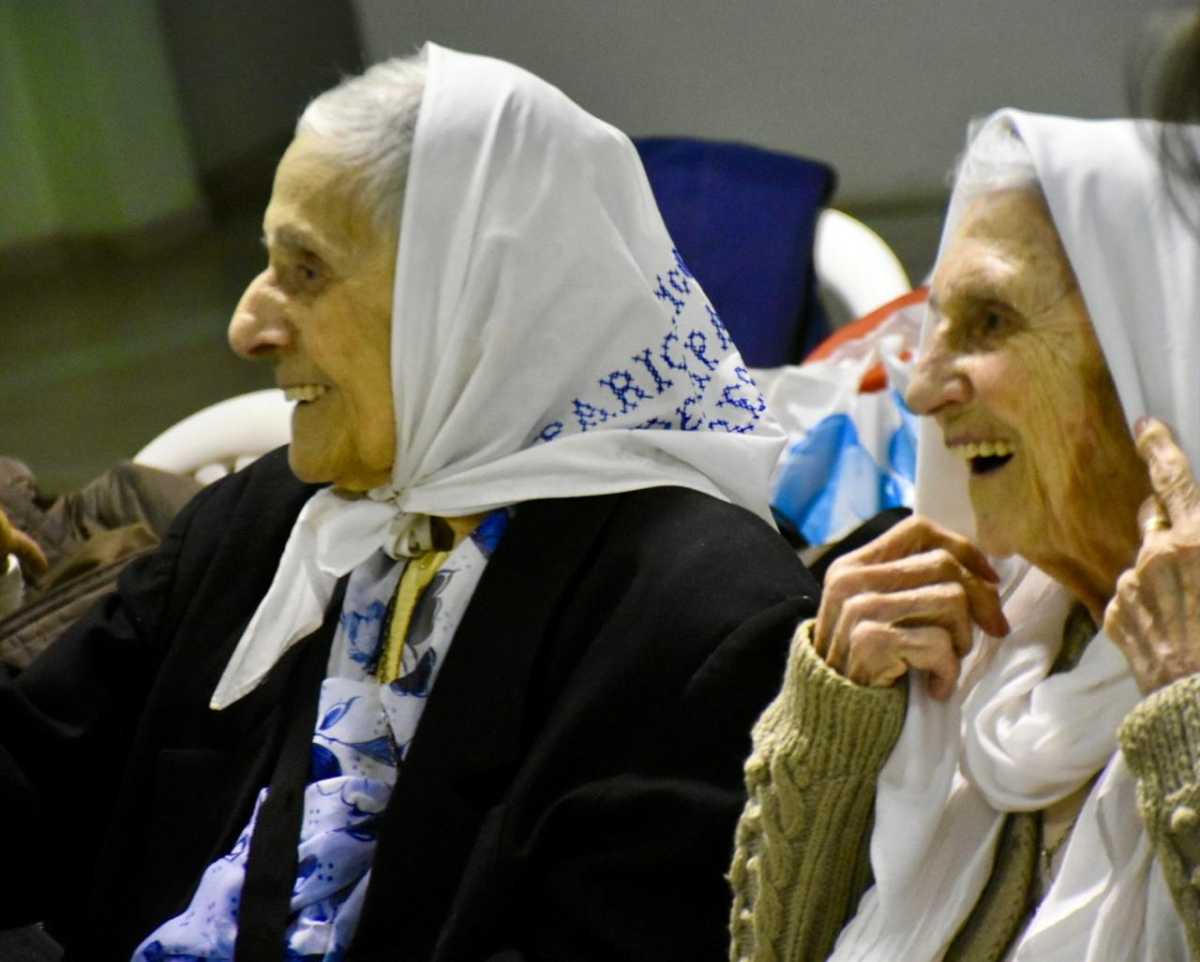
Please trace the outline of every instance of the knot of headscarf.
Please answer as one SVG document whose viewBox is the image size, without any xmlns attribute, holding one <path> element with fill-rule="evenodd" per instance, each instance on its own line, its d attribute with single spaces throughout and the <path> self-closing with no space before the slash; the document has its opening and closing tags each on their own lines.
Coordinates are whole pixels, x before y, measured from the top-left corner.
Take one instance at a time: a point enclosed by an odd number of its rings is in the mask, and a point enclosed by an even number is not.
<svg viewBox="0 0 1200 962">
<path fill-rule="evenodd" d="M 390 505 L 395 513 L 389 526 L 388 536 L 381 548 L 394 560 L 420 557 L 433 549 L 434 541 L 431 515 L 422 513 L 405 511 L 401 506 L 404 492 L 386 486 L 370 490 L 366 496 L 377 503 Z"/>
<path fill-rule="evenodd" d="M 432 547 L 430 516 L 401 511 L 394 497 L 350 497 L 327 488 L 306 502 L 285 546 L 272 584 L 243 634 L 212 696 L 210 706 L 219 711 L 256 687 L 288 649 L 320 626 L 337 581 L 381 549 L 395 558 L 416 556 Z"/>
</svg>

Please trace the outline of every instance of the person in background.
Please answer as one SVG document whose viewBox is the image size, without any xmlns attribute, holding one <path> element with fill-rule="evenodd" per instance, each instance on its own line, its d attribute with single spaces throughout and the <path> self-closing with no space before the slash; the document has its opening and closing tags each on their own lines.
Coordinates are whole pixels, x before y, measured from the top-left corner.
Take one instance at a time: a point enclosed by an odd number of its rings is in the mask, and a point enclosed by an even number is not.
<svg viewBox="0 0 1200 962">
<path fill-rule="evenodd" d="M 201 487 L 194 479 L 131 462 L 120 463 L 79 488 L 54 497 L 43 491 L 30 467 L 13 457 L 0 457 L 0 563 L 7 559 L 7 567 L 0 565 L 0 669 L 14 674 L 24 669 L 61 631 L 82 616 L 96 600 L 113 589 L 121 570 L 134 558 L 157 547 L 177 512 Z"/>
<path fill-rule="evenodd" d="M 1192 229 L 1197 198 L 1171 198 L 1151 124 L 1084 121 L 1004 111 L 989 119 L 971 143 L 957 178 L 933 280 L 923 347 L 906 399 L 923 421 L 915 516 L 828 569 L 820 610 L 796 632 L 782 692 L 757 723 L 733 867 L 732 958 L 784 960 L 1127 960 L 1167 962 L 1200 954 L 1200 493 L 1188 461 L 1200 455 L 1196 365 L 1200 360 L 1200 249 Z M 1200 131 L 1173 130 L 1197 147 Z"/>
<path fill-rule="evenodd" d="M 314 100 L 280 163 L 263 224 L 268 266 L 247 286 L 228 329 L 236 353 L 272 364 L 278 386 L 295 402 L 291 446 L 204 490 L 182 511 L 160 549 L 128 566 L 117 589 L 10 684 L 0 683 L 0 807 L 8 832 L 0 925 L 41 919 L 74 960 L 264 959 L 693 960 L 724 956 L 729 896 L 723 874 L 743 793 L 741 770 L 751 724 L 777 686 L 795 622 L 815 609 L 816 586 L 768 521 L 767 479 L 783 440 L 719 318 L 671 244 L 630 140 L 512 64 L 427 45 L 418 57 L 381 63 Z"/>
<path fill-rule="evenodd" d="M 16 526 L 4 511 L 0 509 L 0 558 L 13 558 L 12 562 L 6 562 L 5 569 L 9 569 L 15 565 L 28 572 L 31 577 L 45 573 L 49 566 L 45 553 L 36 540 Z M 5 480 L 6 486 L 16 490 L 28 490 L 33 493 L 32 485 L 27 485 L 23 483 L 27 473 L 19 469 L 23 466 L 10 459 L 3 459 L 0 469 L 5 469 L 7 476 Z"/>
</svg>

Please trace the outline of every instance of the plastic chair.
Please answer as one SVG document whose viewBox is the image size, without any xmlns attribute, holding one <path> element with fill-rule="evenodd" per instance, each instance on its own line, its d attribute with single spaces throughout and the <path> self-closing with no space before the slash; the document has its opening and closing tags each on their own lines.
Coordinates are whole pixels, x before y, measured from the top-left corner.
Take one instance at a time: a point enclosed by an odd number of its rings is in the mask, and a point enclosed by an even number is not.
<svg viewBox="0 0 1200 962">
<path fill-rule="evenodd" d="M 817 225 L 814 256 L 816 273 L 821 288 L 830 292 L 842 302 L 850 318 L 860 318 L 910 291 L 911 281 L 896 255 L 879 235 L 853 217 L 833 208 L 826 208 L 820 215 Z"/>
<path fill-rule="evenodd" d="M 161 433 L 134 456 L 133 462 L 190 476 L 206 484 L 242 467 L 276 447 L 289 443 L 292 403 L 285 400 L 282 392 L 276 389 L 266 389 L 232 397 L 207 407 L 185 418 Z"/>
</svg>

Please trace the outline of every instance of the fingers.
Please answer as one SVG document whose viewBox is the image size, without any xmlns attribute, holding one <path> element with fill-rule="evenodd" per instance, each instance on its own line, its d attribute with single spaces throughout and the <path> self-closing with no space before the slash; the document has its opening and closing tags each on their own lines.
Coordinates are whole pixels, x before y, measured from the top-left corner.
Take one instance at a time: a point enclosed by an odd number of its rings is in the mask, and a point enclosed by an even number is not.
<svg viewBox="0 0 1200 962">
<path fill-rule="evenodd" d="M 930 693 L 939 698 L 948 697 L 958 680 L 961 660 L 972 647 L 972 632 L 965 589 L 957 581 L 884 594 L 857 595 L 842 608 L 840 623 L 832 634 L 833 643 L 824 660 L 835 670 L 856 683 L 877 686 L 891 685 L 911 668 L 920 668 L 931 673 Z"/>
<path fill-rule="evenodd" d="M 959 677 L 961 661 L 953 646 L 950 633 L 940 626 L 924 625 L 911 628 L 901 628 L 876 622 L 861 622 L 856 627 L 850 658 L 844 673 L 854 683 L 883 688 L 894 683 L 911 669 L 925 670 L 929 676 L 929 692 L 935 698 L 944 699 L 953 692 Z"/>
<path fill-rule="evenodd" d="M 998 583 L 999 577 L 981 550 L 964 537 L 941 526 L 927 518 L 915 515 L 908 518 L 868 544 L 842 559 L 854 563 L 881 563 L 937 549 L 946 551 L 975 576 L 983 580 Z"/>
<path fill-rule="evenodd" d="M 1147 464 L 1152 487 L 1166 514 L 1167 520 L 1175 526 L 1191 520 L 1193 515 L 1200 513 L 1200 494 L 1187 455 L 1177 444 L 1169 428 L 1159 420 L 1145 417 L 1138 422 L 1135 441 L 1139 454 Z"/>
<path fill-rule="evenodd" d="M 969 618 L 992 636 L 1006 636 L 1010 628 L 1002 609 L 998 588 L 993 581 L 984 579 L 969 569 L 947 550 L 940 547 L 916 555 L 889 562 L 862 565 L 839 570 L 831 587 L 834 593 L 847 599 L 869 592 L 895 592 L 943 583 L 960 584 L 966 597 Z"/>
<path fill-rule="evenodd" d="M 9 553 L 15 554 L 25 570 L 34 574 L 42 574 L 48 569 L 47 560 L 39 545 L 29 537 L 15 527 L 4 513 L 0 510 L 0 558 Z"/>
<path fill-rule="evenodd" d="M 968 653 L 972 646 L 972 634 L 965 589 L 958 583 L 944 583 L 910 590 L 878 595 L 863 595 L 847 604 L 843 610 L 843 619 L 846 624 L 845 636 L 852 637 L 854 625 L 861 621 L 881 622 L 899 628 L 920 627 L 930 625 L 938 626 L 949 634 L 953 650 L 961 657 Z"/>
<path fill-rule="evenodd" d="M 1171 530 L 1171 524 L 1165 508 L 1156 494 L 1145 499 L 1139 507 L 1137 515 L 1137 522 L 1142 539 L 1143 546 L 1151 545 L 1162 541 Z"/>
<path fill-rule="evenodd" d="M 42 550 L 38 544 L 22 532 L 14 531 L 15 536 L 11 545 L 11 552 L 16 555 L 25 570 L 35 575 L 43 575 L 48 569 L 48 562 Z"/>
<path fill-rule="evenodd" d="M 1197 620 L 1195 592 L 1180 585 L 1172 570 L 1154 570 L 1126 570 L 1118 580 L 1116 590 L 1105 611 L 1104 628 L 1107 635 L 1123 652 L 1141 691 L 1148 694 L 1178 679 L 1200 671 L 1200 646 L 1192 629 Z"/>
<path fill-rule="evenodd" d="M 998 591 L 998 576 L 983 553 L 966 539 L 924 518 L 911 517 L 865 547 L 846 555 L 830 566 L 813 636 L 815 651 L 835 670 L 859 684 L 890 685 L 914 667 L 930 672 L 930 692 L 936 697 L 948 697 L 957 683 L 961 661 L 972 648 L 974 625 L 995 636 L 1005 636 L 1010 631 Z"/>
</svg>

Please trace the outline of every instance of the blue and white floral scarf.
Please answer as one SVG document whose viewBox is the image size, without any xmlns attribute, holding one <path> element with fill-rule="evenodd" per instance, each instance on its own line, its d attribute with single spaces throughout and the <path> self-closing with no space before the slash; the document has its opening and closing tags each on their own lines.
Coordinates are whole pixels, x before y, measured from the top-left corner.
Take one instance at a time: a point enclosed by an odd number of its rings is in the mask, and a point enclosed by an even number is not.
<svg viewBox="0 0 1200 962">
<path fill-rule="evenodd" d="M 354 571 L 349 581 L 331 653 L 328 676 L 322 684 L 298 852 L 298 868 L 291 901 L 292 919 L 286 934 L 286 959 L 339 961 L 353 938 L 370 878 L 378 818 L 388 804 L 401 765 L 459 624 L 488 561 L 507 525 L 507 512 L 500 510 L 490 513 L 473 534 L 456 547 L 425 590 L 414 611 L 403 652 L 400 677 L 381 686 L 372 675 L 383 649 L 386 612 L 405 566 L 380 551 Z M 131 962 L 188 962 L 192 960 L 232 960 L 237 932 L 238 909 L 253 830 L 268 789 L 261 790 L 252 815 L 230 852 L 207 867 L 188 908 L 153 932 L 136 950 Z"/>
</svg>

